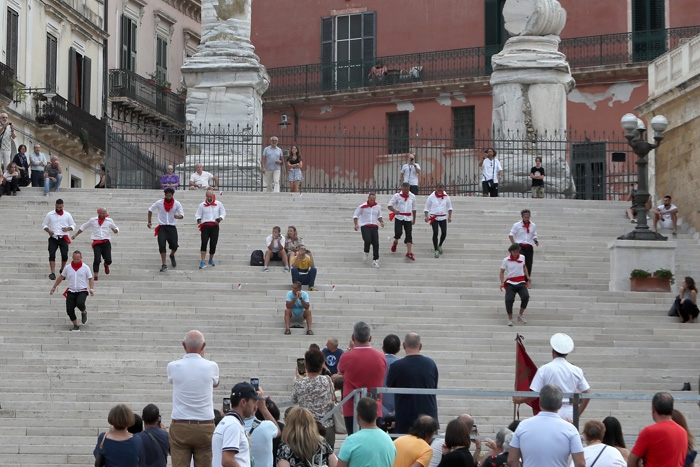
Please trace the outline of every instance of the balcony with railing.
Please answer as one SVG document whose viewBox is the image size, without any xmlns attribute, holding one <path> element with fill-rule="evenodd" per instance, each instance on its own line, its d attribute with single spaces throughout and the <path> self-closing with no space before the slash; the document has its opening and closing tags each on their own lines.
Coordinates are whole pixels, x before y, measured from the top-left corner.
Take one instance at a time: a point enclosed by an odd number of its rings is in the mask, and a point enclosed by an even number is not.
<svg viewBox="0 0 700 467">
<path fill-rule="evenodd" d="M 13 69 L 4 63 L 0 63 L 0 95 L 1 95 L 9 99 L 10 101 L 14 99 L 14 95 L 15 73 Z"/>
<path fill-rule="evenodd" d="M 270 86 L 265 94 L 265 98 L 304 98 L 314 95 L 329 94 L 363 88 L 394 86 L 411 83 L 437 83 L 445 81 L 484 78 L 491 74 L 491 57 L 500 50 L 500 46 L 489 46 L 379 57 L 367 60 L 332 62 L 267 69 L 271 79 Z M 589 67 L 638 65 L 642 66 L 665 52 L 674 48 L 700 33 L 700 26 L 687 27 L 634 33 L 633 32 L 563 39 L 558 49 L 565 54 L 570 65 L 573 70 Z M 388 72 L 379 80 L 372 80 L 368 76 L 373 65 L 381 59 Z"/>
<path fill-rule="evenodd" d="M 97 118 L 81 108 L 71 103 L 59 95 L 55 95 L 50 98 L 43 96 L 36 102 L 36 122 L 42 125 L 55 125 L 64 130 L 71 135 L 78 138 L 86 152 L 90 146 L 102 151 L 105 151 L 106 129 L 106 125 L 104 121 Z"/>
<path fill-rule="evenodd" d="M 125 112 L 142 120 L 151 123 L 164 123 L 169 126 L 185 128 L 185 101 L 181 97 L 158 85 L 154 81 L 143 77 L 131 71 L 122 69 L 112 69 L 109 73 L 109 97 L 114 110 Z"/>
</svg>

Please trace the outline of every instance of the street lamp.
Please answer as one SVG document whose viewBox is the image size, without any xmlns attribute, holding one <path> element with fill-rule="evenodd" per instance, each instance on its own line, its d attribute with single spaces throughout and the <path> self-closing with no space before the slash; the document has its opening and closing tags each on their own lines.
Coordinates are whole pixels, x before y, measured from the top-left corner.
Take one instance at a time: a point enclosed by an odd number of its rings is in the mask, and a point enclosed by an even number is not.
<svg viewBox="0 0 700 467">
<path fill-rule="evenodd" d="M 649 197 L 648 188 L 648 155 L 650 151 L 658 147 L 663 139 L 663 133 L 668 125 L 668 120 L 662 115 L 655 116 L 651 121 L 651 126 L 654 131 L 654 137 L 655 143 L 649 143 L 645 136 L 646 128 L 642 120 L 629 112 L 622 117 L 621 124 L 626 133 L 625 137 L 633 151 L 638 157 L 637 161 L 638 171 L 638 189 L 634 198 L 637 220 L 635 230 L 617 238 L 623 240 L 657 240 L 664 241 L 668 238 L 650 229 L 647 223 L 647 215 L 646 204 Z"/>
</svg>

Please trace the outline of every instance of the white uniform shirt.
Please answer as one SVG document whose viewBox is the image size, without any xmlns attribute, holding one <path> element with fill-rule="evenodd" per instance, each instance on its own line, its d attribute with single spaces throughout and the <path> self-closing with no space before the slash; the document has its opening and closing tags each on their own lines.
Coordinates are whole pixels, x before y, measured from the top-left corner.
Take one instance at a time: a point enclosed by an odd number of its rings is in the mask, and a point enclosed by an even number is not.
<svg viewBox="0 0 700 467">
<path fill-rule="evenodd" d="M 285 237 L 280 235 L 279 239 L 278 237 L 273 239 L 273 235 L 271 233 L 266 240 L 266 244 L 268 248 L 273 242 L 274 241 L 273 247 L 272 249 L 273 253 L 277 253 L 285 247 L 286 241 Z"/>
<path fill-rule="evenodd" d="M 394 194 L 388 205 L 389 206 L 393 207 L 403 214 L 396 214 L 396 219 L 399 220 L 411 221 L 413 219 L 412 215 L 413 211 L 416 211 L 416 203 L 415 194 L 408 192 L 408 199 L 404 199 L 401 192 Z"/>
<path fill-rule="evenodd" d="M 167 367 L 168 382 L 173 385 L 172 420 L 213 420 L 214 416 L 213 395 L 213 387 L 219 382 L 219 368 L 216 363 L 205 359 L 196 353 L 188 353 L 178 360 L 169 363 Z"/>
<path fill-rule="evenodd" d="M 166 211 L 163 204 L 164 199 L 160 199 L 153 204 L 149 209 L 150 212 L 153 212 L 157 210 L 158 218 L 158 225 L 177 225 L 177 219 L 173 216 L 177 215 L 184 216 L 184 212 L 181 203 L 175 199 L 173 206 L 169 212 Z"/>
<path fill-rule="evenodd" d="M 500 161 L 495 158 L 492 160 L 488 158 L 484 158 L 482 165 L 482 172 L 483 176 L 482 180 L 487 181 L 493 179 L 494 183 L 499 184 L 498 176 L 500 171 L 502 171 L 502 167 Z"/>
<path fill-rule="evenodd" d="M 201 223 L 212 222 L 216 222 L 217 218 L 223 220 L 225 217 L 226 213 L 225 209 L 223 205 L 220 201 L 214 201 L 213 205 L 205 206 L 206 202 L 203 202 L 198 206 L 195 217 L 195 220 L 201 220 Z"/>
<path fill-rule="evenodd" d="M 64 232 L 63 229 L 69 227 L 75 229 L 75 225 L 72 217 L 70 213 L 64 210 L 62 215 L 58 215 L 55 210 L 49 212 L 46 216 L 43 224 L 42 229 L 46 229 L 47 227 L 54 232 L 53 238 L 59 239 L 58 238 L 68 235 L 68 232 Z"/>
<path fill-rule="evenodd" d="M 118 228 L 111 218 L 107 217 L 105 219 L 101 226 L 99 224 L 99 217 L 94 217 L 82 225 L 79 230 L 84 231 L 90 228 L 92 229 L 91 238 L 93 240 L 111 240 L 111 228 L 115 228 L 118 232 Z"/>
<path fill-rule="evenodd" d="M 551 362 L 544 365 L 538 369 L 530 385 L 532 391 L 539 392 L 546 384 L 555 384 L 565 393 L 573 393 L 582 392 L 591 388 L 584 376 L 582 369 L 570 363 L 564 357 L 557 357 Z M 562 407 L 559 411 L 559 415 L 563 418 L 573 419 L 573 407 L 568 398 L 564 397 Z"/>
<path fill-rule="evenodd" d="M 412 165 L 407 163 L 402 167 L 401 172 L 403 176 L 403 181 L 408 182 L 412 186 L 418 186 L 419 180 L 417 170 L 421 170 L 420 166 L 417 162 Z"/>
<path fill-rule="evenodd" d="M 72 263 L 66 266 L 61 273 L 71 292 L 79 292 L 88 290 L 89 284 L 89 279 L 93 277 L 90 268 L 84 262 L 82 265 L 77 271 L 73 270 Z"/>
<path fill-rule="evenodd" d="M 445 193 L 443 198 L 440 198 L 435 195 L 434 191 L 428 198 L 425 205 L 424 211 L 431 215 L 431 216 L 435 215 L 437 220 L 445 220 L 441 218 L 443 218 L 452 210 L 451 199 Z"/>
<path fill-rule="evenodd" d="M 245 427 L 239 418 L 233 415 L 226 415 L 216 427 L 212 437 L 212 467 L 222 467 L 222 451 L 237 451 L 234 458 L 240 467 L 250 467 L 250 443 L 246 435 Z"/>
<path fill-rule="evenodd" d="M 501 266 L 501 269 L 505 270 L 505 274 L 506 282 L 516 285 L 526 281 L 525 279 L 519 280 L 509 280 L 509 278 L 525 277 L 524 270 L 524 262 L 525 258 L 523 255 L 519 255 L 519 259 L 516 261 L 511 261 L 509 256 L 504 259 Z"/>
<path fill-rule="evenodd" d="M 382 218 L 381 206 L 377 203 L 371 207 L 367 207 L 367 203 L 362 203 L 356 210 L 354 214 L 353 219 L 357 218 L 360 227 L 367 225 L 378 226 L 380 217 Z"/>
<path fill-rule="evenodd" d="M 529 227 L 529 233 L 522 221 L 521 221 L 514 224 L 509 234 L 511 236 L 514 238 L 514 243 L 521 244 L 533 245 L 535 240 L 539 237 L 537 237 L 536 225 L 532 222 L 530 222 Z"/>
<path fill-rule="evenodd" d="M 192 174 L 190 178 L 190 182 L 194 182 L 194 186 L 200 189 L 204 189 L 209 188 L 209 181 L 213 179 L 213 175 L 209 172 L 203 171 L 201 175 L 196 172 Z"/>
</svg>

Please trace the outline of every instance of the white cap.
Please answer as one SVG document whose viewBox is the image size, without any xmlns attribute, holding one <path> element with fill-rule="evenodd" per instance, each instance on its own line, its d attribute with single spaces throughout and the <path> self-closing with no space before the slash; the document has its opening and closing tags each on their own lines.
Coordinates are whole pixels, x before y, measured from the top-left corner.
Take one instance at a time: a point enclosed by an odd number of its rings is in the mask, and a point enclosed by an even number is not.
<svg viewBox="0 0 700 467">
<path fill-rule="evenodd" d="M 552 336 L 550 340 L 550 344 L 553 350 L 558 353 L 562 355 L 566 355 L 572 352 L 574 348 L 574 342 L 570 336 L 566 334 L 562 333 L 557 333 Z"/>
</svg>

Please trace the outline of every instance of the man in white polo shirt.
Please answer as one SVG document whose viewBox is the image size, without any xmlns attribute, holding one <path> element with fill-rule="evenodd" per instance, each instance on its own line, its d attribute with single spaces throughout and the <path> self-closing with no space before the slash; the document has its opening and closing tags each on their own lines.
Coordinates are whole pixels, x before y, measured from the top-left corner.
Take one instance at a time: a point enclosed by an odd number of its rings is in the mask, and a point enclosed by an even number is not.
<svg viewBox="0 0 700 467">
<path fill-rule="evenodd" d="M 210 181 L 214 181 L 213 187 L 214 191 L 218 189 L 219 182 L 217 177 L 210 173 L 203 170 L 203 164 L 198 162 L 195 167 L 195 172 L 191 175 L 189 183 L 189 190 L 208 189 L 211 185 Z"/>
<path fill-rule="evenodd" d="M 172 463 L 172 467 L 189 467 L 193 457 L 195 467 L 208 467 L 212 465 L 212 436 L 215 428 L 214 421 L 213 389 L 219 386 L 219 368 L 216 363 L 203 358 L 206 344 L 203 334 L 196 330 L 190 330 L 181 344 L 187 353 L 180 359 L 169 363 L 167 367 L 168 382 L 173 384 L 172 422 L 169 433 Z"/>
<path fill-rule="evenodd" d="M 566 357 L 574 350 L 574 342 L 571 337 L 563 333 L 556 333 L 550 339 L 553 360 L 538 369 L 530 385 L 532 391 L 539 392 L 546 384 L 556 384 L 564 393 L 588 393 L 591 387 L 586 380 L 582 369 L 568 362 Z M 569 421 L 573 420 L 573 406 L 568 398 L 565 398 L 559 413 L 560 417 Z M 517 403 L 525 403 L 535 398 L 523 397 L 514 397 L 513 401 Z M 583 413 L 591 399 L 583 399 L 580 406 L 579 415 Z"/>
<path fill-rule="evenodd" d="M 406 258 L 411 261 L 416 261 L 412 251 L 412 227 L 415 223 L 416 209 L 416 201 L 415 196 L 410 190 L 409 182 L 403 182 L 401 190 L 393 196 L 388 205 L 388 209 L 391 211 L 390 220 L 394 220 L 395 224 L 395 231 L 394 240 L 391 249 L 392 253 L 396 252 L 398 242 L 402 235 L 404 230 L 406 235 L 404 242 L 407 248 Z"/>
<path fill-rule="evenodd" d="M 80 251 L 76 250 L 73 254 L 71 265 L 65 267 L 56 280 L 50 292 L 51 296 L 55 292 L 59 284 L 65 279 L 68 283 L 68 287 L 63 295 L 66 297 L 66 311 L 74 326 L 69 330 L 76 332 L 80 331 L 75 312 L 76 307 L 81 311 L 82 317 L 82 324 L 87 324 L 88 320 L 85 302 L 88 294 L 94 296 L 94 283 L 92 274 L 89 267 L 82 263 L 82 255 Z"/>
</svg>

